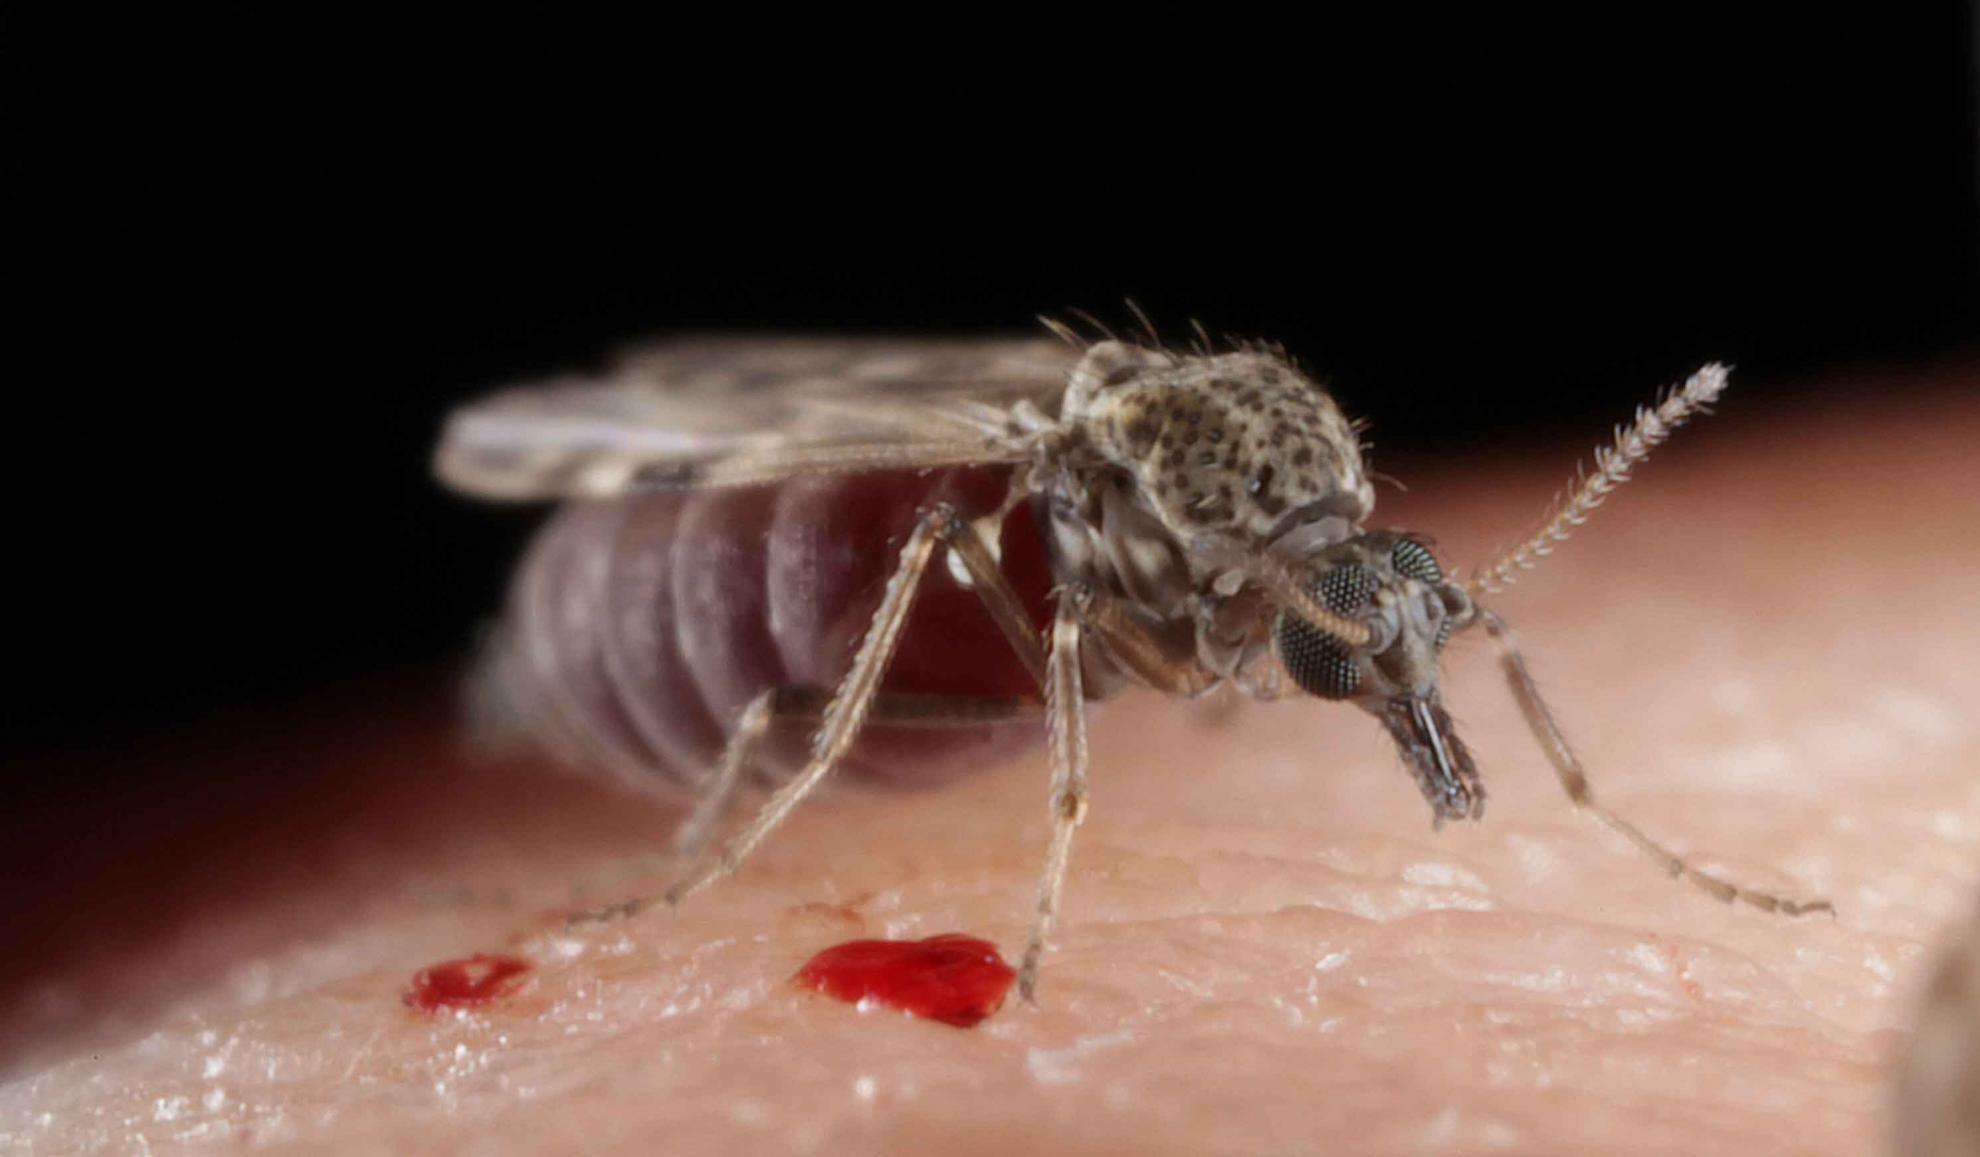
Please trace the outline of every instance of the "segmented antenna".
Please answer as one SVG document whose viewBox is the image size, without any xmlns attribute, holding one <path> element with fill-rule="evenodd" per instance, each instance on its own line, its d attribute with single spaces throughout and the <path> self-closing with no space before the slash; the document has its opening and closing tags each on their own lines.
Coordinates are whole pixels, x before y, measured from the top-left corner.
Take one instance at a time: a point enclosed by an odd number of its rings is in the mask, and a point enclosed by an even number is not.
<svg viewBox="0 0 1980 1157">
<path fill-rule="evenodd" d="M 1640 406 L 1628 427 L 1618 427 L 1612 444 L 1595 449 L 1593 473 L 1578 468 L 1576 482 L 1556 502 L 1541 528 L 1516 548 L 1465 581 L 1467 591 L 1475 594 L 1501 589 L 1549 554 L 1592 514 L 1671 433 L 1697 413 L 1706 412 L 1727 386 L 1728 367 L 1710 362 L 1654 406 Z"/>
</svg>

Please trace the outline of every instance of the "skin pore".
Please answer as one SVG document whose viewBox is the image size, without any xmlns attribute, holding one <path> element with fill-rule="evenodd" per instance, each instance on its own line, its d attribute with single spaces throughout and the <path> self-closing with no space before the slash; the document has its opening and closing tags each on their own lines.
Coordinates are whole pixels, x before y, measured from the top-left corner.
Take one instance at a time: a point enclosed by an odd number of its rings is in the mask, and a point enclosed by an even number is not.
<svg viewBox="0 0 1980 1157">
<path fill-rule="evenodd" d="M 1731 392 L 1721 415 L 1676 438 L 1559 553 L 1488 603 L 1517 628 L 1538 682 L 1603 801 L 1694 861 L 1757 888 L 1834 902 L 1838 914 L 1791 919 L 1721 904 L 1658 869 L 1567 800 L 1521 719 L 1481 630 L 1451 644 L 1442 688 L 1492 794 L 1483 819 L 1436 831 L 1381 727 L 1351 706 L 1313 702 L 1190 705 L 1134 694 L 1093 715 L 1090 808 L 1035 1008 L 1017 1002 L 968 1031 L 802 994 L 787 981 L 812 953 L 848 939 L 967 933 L 1021 951 L 1048 824 L 1043 754 L 916 795 L 839 790 L 799 811 L 741 871 L 674 910 L 567 932 L 562 914 L 665 886 L 664 851 L 686 802 L 646 802 L 521 762 L 477 766 L 453 752 L 442 694 L 382 697 L 278 728 L 217 757 L 214 789 L 78 810 L 96 850 L 73 884 L 27 904 L 36 942 L 7 987 L 0 1141 L 54 1151 L 224 1147 L 642 1152 L 1091 1152 L 1865 1153 L 1887 1145 L 1889 1082 L 1942 937 L 1969 914 L 1980 867 L 1980 621 L 1972 448 L 1980 437 L 1972 372 L 1875 376 L 1748 408 Z M 1528 528 L 1579 447 L 1395 469 L 1413 490 L 1383 493 L 1374 523 L 1429 534 L 1447 566 L 1481 562 Z M 535 967 L 513 995 L 469 1013 L 419 1013 L 401 999 L 420 968 L 479 952 L 516 954 Z M 49 834 L 46 854 L 81 858 L 71 841 Z"/>
</svg>

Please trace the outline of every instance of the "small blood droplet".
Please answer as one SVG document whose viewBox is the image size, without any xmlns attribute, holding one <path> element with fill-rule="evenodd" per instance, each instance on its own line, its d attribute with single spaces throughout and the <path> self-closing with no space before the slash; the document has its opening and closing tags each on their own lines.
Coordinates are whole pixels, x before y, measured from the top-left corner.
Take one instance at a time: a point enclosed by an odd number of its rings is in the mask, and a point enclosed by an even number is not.
<svg viewBox="0 0 1980 1157">
<path fill-rule="evenodd" d="M 920 1017 L 962 1027 L 972 1027 L 999 1009 L 1016 974 L 990 942 L 960 934 L 946 934 L 918 941 L 855 940 L 820 951 L 792 978 L 797 985 L 852 1003 L 871 999 Z"/>
<path fill-rule="evenodd" d="M 529 962 L 513 956 L 494 954 L 476 954 L 470 957 L 444 962 L 419 971 L 403 995 L 403 1001 L 407 1006 L 423 1012 L 435 1012 L 443 1009 L 481 1006 L 510 995 L 520 986 L 522 979 L 533 967 Z"/>
</svg>

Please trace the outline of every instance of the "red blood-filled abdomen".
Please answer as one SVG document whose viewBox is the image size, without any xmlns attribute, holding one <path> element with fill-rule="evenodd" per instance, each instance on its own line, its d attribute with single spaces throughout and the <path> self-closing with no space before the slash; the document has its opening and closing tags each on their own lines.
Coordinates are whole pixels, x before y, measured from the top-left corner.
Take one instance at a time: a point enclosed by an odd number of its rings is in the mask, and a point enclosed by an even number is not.
<svg viewBox="0 0 1980 1157">
<path fill-rule="evenodd" d="M 489 657 L 486 676 L 500 709 L 563 759 L 646 784 L 659 777 L 693 785 L 710 773 L 741 711 L 761 691 L 790 686 L 833 688 L 845 674 L 920 512 L 944 501 L 972 518 L 998 509 L 1010 483 L 1005 467 L 917 473 L 892 472 L 803 479 L 769 487 L 654 494 L 566 506 L 540 532 L 518 572 L 506 621 Z M 960 586 L 938 551 L 882 687 L 884 692 L 1037 700 L 1038 688 L 972 590 Z M 919 784 L 998 759 L 1039 738 L 1040 722 L 1030 718 L 941 730 L 869 725 L 841 774 L 867 779 Z M 1004 523 L 1001 563 L 1041 631 L 1049 618 L 1050 569 L 1029 505 L 1024 503 Z M 802 764 L 815 721 L 779 724 L 758 761 L 763 775 L 782 778 Z"/>
</svg>

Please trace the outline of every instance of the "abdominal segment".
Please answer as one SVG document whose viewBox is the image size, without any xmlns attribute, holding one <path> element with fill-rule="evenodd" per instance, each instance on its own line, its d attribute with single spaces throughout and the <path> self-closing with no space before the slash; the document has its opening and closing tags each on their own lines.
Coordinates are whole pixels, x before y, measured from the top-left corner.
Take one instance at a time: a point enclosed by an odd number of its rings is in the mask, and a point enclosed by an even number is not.
<svg viewBox="0 0 1980 1157">
<path fill-rule="evenodd" d="M 636 786 L 705 783 L 742 711 L 759 694 L 783 687 L 830 692 L 844 676 L 921 511 L 944 501 L 972 519 L 997 510 L 1011 483 L 1008 468 L 987 467 L 924 473 L 887 472 L 802 479 L 765 487 L 646 494 L 566 505 L 541 529 L 517 573 L 504 622 L 483 661 L 484 705 L 563 763 L 604 772 Z M 939 551 L 927 573 L 881 691 L 894 694 L 1038 701 L 1040 691 L 973 591 L 959 583 Z M 1043 737 L 1039 719 L 1027 712 L 1018 718 L 937 729 L 870 723 L 838 774 L 907 785 L 929 783 L 989 763 Z M 1001 528 L 1001 564 L 1040 631 L 1049 620 L 1050 567 L 1029 504 L 1020 504 Z M 760 749 L 755 771 L 768 781 L 787 777 L 803 766 L 815 718 L 779 720 Z"/>
</svg>

